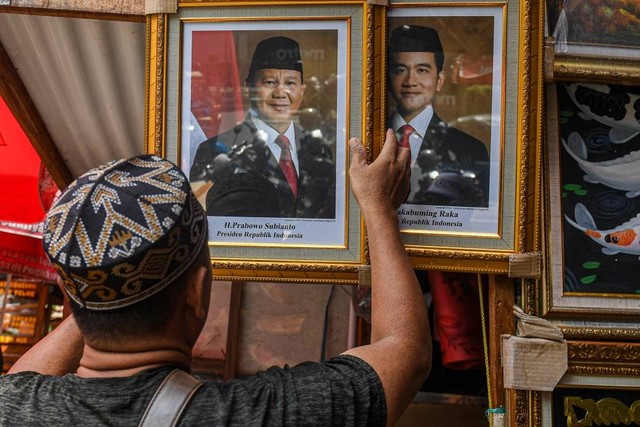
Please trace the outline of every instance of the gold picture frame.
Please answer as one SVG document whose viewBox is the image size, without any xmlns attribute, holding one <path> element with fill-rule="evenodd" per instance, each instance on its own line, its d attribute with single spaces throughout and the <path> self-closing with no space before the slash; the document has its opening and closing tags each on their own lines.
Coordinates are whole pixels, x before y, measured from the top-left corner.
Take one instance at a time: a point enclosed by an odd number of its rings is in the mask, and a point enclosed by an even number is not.
<svg viewBox="0 0 640 427">
<path fill-rule="evenodd" d="M 524 411 L 520 414 L 511 414 L 516 419 L 526 419 L 527 415 L 531 416 L 531 423 L 518 425 L 572 426 L 597 424 L 592 420 L 598 419 L 600 425 L 627 425 L 640 422 L 633 410 L 640 400 L 640 382 L 638 378 L 640 371 L 640 344 L 606 343 L 582 342 L 569 342 L 569 367 L 566 373 L 552 392 L 532 392 L 528 402 L 517 402 L 526 396 L 526 392 L 516 392 L 516 403 L 514 407 Z M 627 420 L 625 423 L 615 420 Z"/>
<path fill-rule="evenodd" d="M 547 0 L 546 15 L 547 32 L 546 65 L 546 81 L 584 81 L 623 84 L 640 84 L 640 69 L 637 62 L 640 57 L 640 44 L 638 40 L 640 9 L 632 2 L 628 4 L 614 0 L 575 2 L 567 2 L 560 0 Z"/>
<path fill-rule="evenodd" d="M 333 178 L 334 193 L 319 201 L 323 214 L 291 212 L 285 214 L 261 213 L 219 213 L 208 209 L 209 239 L 214 276 L 218 280 L 357 284 L 360 267 L 367 264 L 363 222 L 358 205 L 348 185 L 348 139 L 353 136 L 361 138 L 369 152 L 373 129 L 372 85 L 373 8 L 365 1 L 324 1 L 302 2 L 243 1 L 239 2 L 178 2 L 177 13 L 152 15 L 147 18 L 147 83 L 146 150 L 178 163 L 187 175 L 196 168 L 199 144 L 190 145 L 195 131 L 202 130 L 204 135 L 199 141 L 222 140 L 204 131 L 206 127 L 194 112 L 195 92 L 203 76 L 236 66 L 235 85 L 206 83 L 205 89 L 217 91 L 216 100 L 226 95 L 237 96 L 242 89 L 241 79 L 253 70 L 252 55 L 258 57 L 259 41 L 285 36 L 299 43 L 298 55 L 303 63 L 304 98 L 295 124 L 300 128 L 306 108 L 319 110 L 319 104 L 304 104 L 307 95 L 320 85 L 332 111 L 322 111 L 323 123 L 331 122 L 330 130 L 315 128 L 304 134 L 321 146 L 313 154 L 334 168 L 321 177 Z M 208 112 L 206 126 L 213 119 L 235 115 L 236 122 L 227 120 L 226 131 L 235 131 L 242 116 L 249 120 L 254 103 L 247 97 L 238 104 L 217 114 Z M 191 174 L 192 187 L 205 207 L 214 205 L 206 202 L 214 186 L 216 197 L 226 188 L 221 184 L 206 187 L 199 195 L 195 175 Z M 226 157 L 254 154 L 243 148 L 252 145 L 244 138 L 240 144 L 229 144 L 221 148 Z M 302 184 L 303 158 L 299 157 L 297 166 Z M 316 111 L 305 116 L 305 121 L 317 118 Z M 214 133 L 224 133 L 224 124 L 214 128 Z M 262 203 L 252 203 L 256 212 L 263 207 Z M 234 59 L 230 63 L 224 56 L 230 52 Z M 270 193 L 261 199 L 270 204 Z M 245 188 L 255 189 L 251 180 Z M 221 106 L 204 106 L 210 110 Z M 329 136 L 333 130 L 332 146 Z"/>
<path fill-rule="evenodd" d="M 635 278 L 626 274 L 635 270 L 638 260 L 631 247 L 615 237 L 617 231 L 634 226 L 629 221 L 640 209 L 640 204 L 632 195 L 631 189 L 621 183 L 626 182 L 624 173 L 615 181 L 611 181 L 611 171 L 605 170 L 608 164 L 614 165 L 613 159 L 620 158 L 640 145 L 640 137 L 620 131 L 624 119 L 610 120 L 599 116 L 588 105 L 587 97 L 593 99 L 604 96 L 639 97 L 629 92 L 630 87 L 576 82 L 555 82 L 547 85 L 547 119 L 545 199 L 545 232 L 543 236 L 545 257 L 545 272 L 541 290 L 542 316 L 556 323 L 568 339 L 620 339 L 638 341 L 637 316 L 640 312 L 640 298 L 636 292 Z M 632 173 L 633 165 L 619 165 Z"/>
<path fill-rule="evenodd" d="M 423 139 L 418 158 L 412 160 L 412 191 L 416 188 L 424 194 L 398 209 L 404 243 L 415 268 L 498 274 L 510 273 L 510 260 L 515 255 L 534 252 L 540 248 L 536 231 L 541 203 L 539 188 L 541 169 L 540 154 L 544 38 L 540 30 L 543 20 L 543 3 L 529 0 L 444 2 L 424 0 L 408 1 L 391 1 L 385 12 L 383 32 L 379 37 L 384 45 L 376 68 L 380 74 L 378 80 L 386 83 L 380 94 L 381 110 L 376 123 L 379 134 L 399 123 L 395 117 L 393 85 L 387 78 L 388 45 L 393 30 L 404 25 L 432 27 L 439 33 L 445 57 L 443 69 L 444 84 L 433 100 L 433 115 L 424 135 L 418 134 Z M 484 202 L 433 198 L 428 193 L 436 193 L 450 175 L 452 187 L 465 174 L 458 172 L 469 166 L 460 166 L 454 161 L 446 169 L 436 170 L 416 169 L 429 138 L 436 116 L 441 116 L 441 126 L 459 129 L 485 144 L 488 155 L 488 169 Z M 381 138 L 374 138 L 374 154 L 379 152 Z M 461 153 L 455 152 L 450 158 L 459 158 Z"/>
<path fill-rule="evenodd" d="M 553 41 L 550 41 L 550 47 L 547 51 L 547 62 L 546 81 L 587 81 L 605 83 L 630 84 L 636 84 L 640 83 L 640 69 L 637 59 L 613 58 L 605 58 L 599 57 L 558 54 L 553 51 Z"/>
</svg>

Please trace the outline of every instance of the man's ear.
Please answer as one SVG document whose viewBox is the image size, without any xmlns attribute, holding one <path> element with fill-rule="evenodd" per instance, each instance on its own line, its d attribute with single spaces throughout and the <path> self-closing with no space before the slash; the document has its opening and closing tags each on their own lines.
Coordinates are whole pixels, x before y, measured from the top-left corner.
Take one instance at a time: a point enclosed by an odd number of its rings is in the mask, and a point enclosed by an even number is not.
<svg viewBox="0 0 640 427">
<path fill-rule="evenodd" d="M 186 304 L 192 308 L 195 315 L 198 319 L 206 319 L 208 312 L 210 294 L 211 277 L 206 266 L 199 266 L 189 277 Z"/>
<path fill-rule="evenodd" d="M 245 97 L 249 100 L 251 107 L 254 107 L 255 101 L 255 91 L 246 81 L 243 86 L 243 90 Z"/>
<path fill-rule="evenodd" d="M 63 298 L 63 316 L 65 317 L 71 313 L 71 309 L 70 307 L 71 303 L 68 294 L 65 290 L 64 286 L 64 282 L 59 275 L 58 277 L 57 275 L 56 282 L 62 294 Z"/>
<path fill-rule="evenodd" d="M 446 72 L 442 71 L 438 73 L 438 75 L 436 87 L 436 91 L 438 92 L 443 88 L 445 80 L 445 73 Z"/>
</svg>

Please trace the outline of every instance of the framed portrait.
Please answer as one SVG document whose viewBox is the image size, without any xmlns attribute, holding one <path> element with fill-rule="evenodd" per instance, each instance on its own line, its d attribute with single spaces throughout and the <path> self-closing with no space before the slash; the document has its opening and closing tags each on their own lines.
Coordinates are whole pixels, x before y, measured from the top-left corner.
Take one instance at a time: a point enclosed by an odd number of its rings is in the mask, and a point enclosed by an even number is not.
<svg viewBox="0 0 640 427">
<path fill-rule="evenodd" d="M 393 128 L 402 145 L 406 128 L 409 132 L 407 142 L 411 149 L 411 189 L 408 198 L 398 211 L 400 227 L 406 247 L 417 268 L 471 271 L 494 273 L 508 271 L 508 255 L 525 251 L 535 244 L 526 226 L 528 209 L 537 204 L 536 197 L 522 197 L 532 191 L 538 170 L 529 168 L 529 158 L 539 148 L 535 129 L 528 128 L 527 120 L 535 120 L 539 99 L 534 90 L 542 69 L 528 57 L 542 48 L 533 41 L 530 27 L 520 26 L 522 16 L 535 14 L 529 1 L 444 3 L 440 2 L 416 1 L 412 2 L 392 2 L 387 14 L 385 94 L 383 104 L 387 115 L 382 121 L 384 128 Z M 529 217 L 529 225 L 536 221 Z"/>
<path fill-rule="evenodd" d="M 372 34 L 368 29 L 370 9 L 366 2 L 319 2 L 268 6 L 262 2 L 243 2 L 239 4 L 180 2 L 177 13 L 154 17 L 150 24 L 150 110 L 147 142 L 150 149 L 181 165 L 208 217 L 209 243 L 216 278 L 227 280 L 261 280 L 331 282 L 357 282 L 357 267 L 365 263 L 364 234 L 359 207 L 349 190 L 347 141 L 353 135 L 370 141 L 369 78 L 364 72 L 371 57 L 364 44 Z"/>
<path fill-rule="evenodd" d="M 558 82 L 548 85 L 547 130 L 547 150 L 545 154 L 548 174 L 545 184 L 547 192 L 544 244 L 546 257 L 545 268 L 544 316 L 559 322 L 569 328 L 570 335 L 585 334 L 594 328 L 605 328 L 608 337 L 615 334 L 628 338 L 637 328 L 637 317 L 640 312 L 640 290 L 635 275 L 638 269 L 640 252 L 638 248 L 640 201 L 640 181 L 634 178 L 638 169 L 636 165 L 640 148 L 640 127 L 635 116 L 639 103 L 640 91 L 639 87 L 573 82 Z"/>
</svg>

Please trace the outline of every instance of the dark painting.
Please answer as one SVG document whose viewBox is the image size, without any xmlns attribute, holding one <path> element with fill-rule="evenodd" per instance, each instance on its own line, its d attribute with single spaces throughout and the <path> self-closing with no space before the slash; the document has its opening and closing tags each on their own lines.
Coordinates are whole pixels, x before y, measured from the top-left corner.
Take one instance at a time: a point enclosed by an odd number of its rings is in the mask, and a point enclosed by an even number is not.
<svg viewBox="0 0 640 427">
<path fill-rule="evenodd" d="M 640 88 L 624 86 L 596 85 L 577 83 L 557 83 L 558 109 L 560 129 L 561 188 L 564 238 L 564 260 L 565 270 L 564 293 L 611 294 L 640 294 L 640 259 L 640 150 Z"/>
</svg>

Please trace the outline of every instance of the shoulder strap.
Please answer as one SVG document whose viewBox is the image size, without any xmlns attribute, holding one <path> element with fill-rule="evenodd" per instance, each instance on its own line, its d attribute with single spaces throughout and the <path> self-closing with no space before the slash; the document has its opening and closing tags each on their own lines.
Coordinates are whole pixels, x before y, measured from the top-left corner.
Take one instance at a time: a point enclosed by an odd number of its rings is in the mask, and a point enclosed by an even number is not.
<svg viewBox="0 0 640 427">
<path fill-rule="evenodd" d="M 146 409 L 144 414 L 138 425 L 140 427 L 176 426 L 183 411 L 197 390 L 202 386 L 202 382 L 186 372 L 180 369 L 174 369 L 164 380 L 158 388 Z"/>
</svg>

